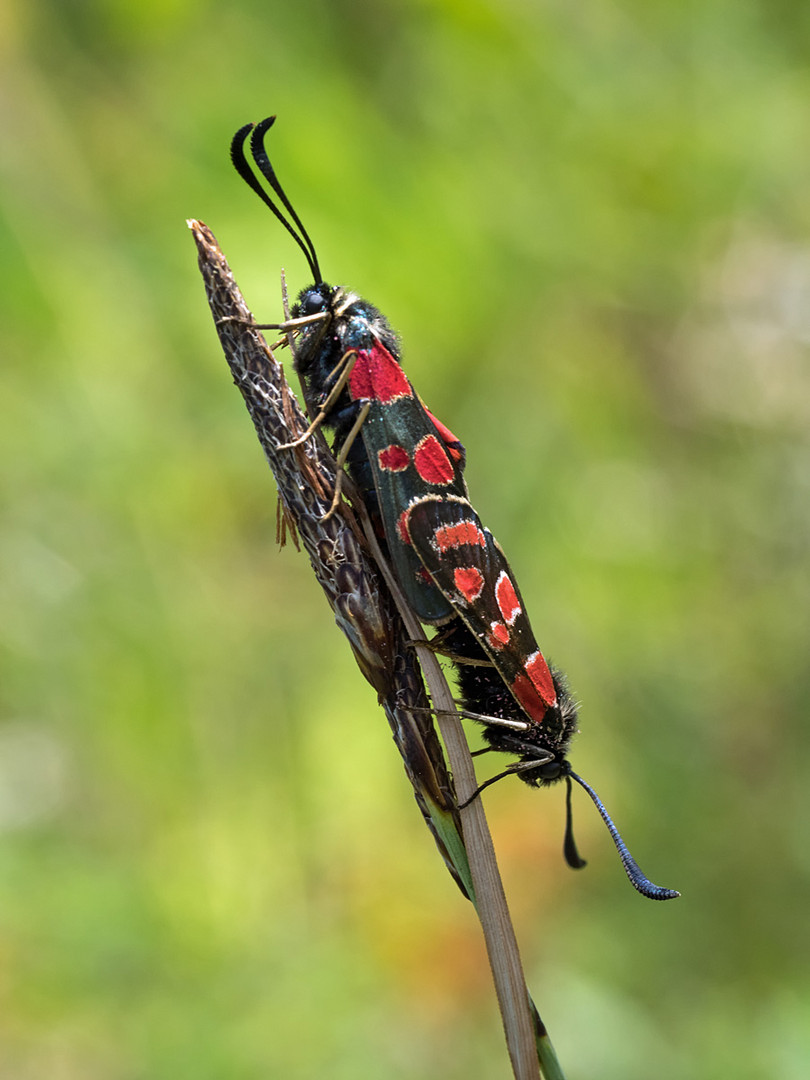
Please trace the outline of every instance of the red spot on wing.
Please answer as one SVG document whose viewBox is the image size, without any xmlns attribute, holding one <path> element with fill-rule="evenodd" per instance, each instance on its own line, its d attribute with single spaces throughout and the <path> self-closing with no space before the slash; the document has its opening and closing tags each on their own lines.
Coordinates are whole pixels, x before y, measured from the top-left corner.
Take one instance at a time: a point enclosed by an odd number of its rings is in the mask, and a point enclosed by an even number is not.
<svg viewBox="0 0 810 1080">
<path fill-rule="evenodd" d="M 353 400 L 370 400 L 374 397 L 370 363 L 370 353 L 366 351 L 359 351 L 356 355 L 352 369 L 349 375 L 348 384 L 350 395 Z"/>
<path fill-rule="evenodd" d="M 492 622 L 487 637 L 488 644 L 493 650 L 498 651 L 502 649 L 508 644 L 510 637 L 510 633 L 507 627 L 503 623 L 497 622 Z"/>
<path fill-rule="evenodd" d="M 482 547 L 486 547 L 486 540 L 483 532 L 475 521 L 463 521 L 453 525 L 441 526 L 435 530 L 434 540 L 441 554 L 460 547 L 477 545 Z"/>
<path fill-rule="evenodd" d="M 496 584 L 495 591 L 498 606 L 507 624 L 511 626 L 522 610 L 516 591 L 506 571 L 501 571 Z"/>
<path fill-rule="evenodd" d="M 526 673 L 533 684 L 546 702 L 551 706 L 556 705 L 557 698 L 550 670 L 546 661 L 540 652 L 536 651 L 527 660 L 524 666 Z"/>
<path fill-rule="evenodd" d="M 445 425 L 422 403 L 425 411 L 435 426 L 450 456 L 456 461 L 462 460 L 463 456 L 463 448 L 460 441 L 449 428 Z"/>
<path fill-rule="evenodd" d="M 472 602 L 480 596 L 483 589 L 485 580 L 483 575 L 476 567 L 459 567 L 454 570 L 454 583 L 461 594 L 468 602 Z"/>
<path fill-rule="evenodd" d="M 385 471 L 398 472 L 402 471 L 408 467 L 410 463 L 410 459 L 408 454 L 404 447 L 396 444 L 392 444 L 377 452 L 379 469 Z"/>
<path fill-rule="evenodd" d="M 538 723 L 542 723 L 546 713 L 548 706 L 544 699 L 539 695 L 535 687 L 526 675 L 519 674 L 512 684 L 512 691 L 519 702 L 531 719 Z"/>
<path fill-rule="evenodd" d="M 412 542 L 409 531 L 408 519 L 410 514 L 410 508 L 407 508 L 399 515 L 396 526 L 396 530 L 399 538 L 403 544 L 410 546 Z"/>
<path fill-rule="evenodd" d="M 550 671 L 544 658 L 538 650 L 527 659 L 524 665 L 524 672 L 518 675 L 512 685 L 513 693 L 530 717 L 538 723 L 542 722 L 548 709 L 556 705 L 557 699 Z"/>
<path fill-rule="evenodd" d="M 403 370 L 391 354 L 378 341 L 368 350 L 358 350 L 356 359 L 348 380 L 350 394 L 353 400 L 376 400 L 384 405 L 400 399 L 414 396 L 412 388 Z"/>
<path fill-rule="evenodd" d="M 435 435 L 427 435 L 417 445 L 413 456 L 414 464 L 421 479 L 430 484 L 445 486 L 451 483 L 455 476 L 454 468 L 440 440 Z"/>
</svg>

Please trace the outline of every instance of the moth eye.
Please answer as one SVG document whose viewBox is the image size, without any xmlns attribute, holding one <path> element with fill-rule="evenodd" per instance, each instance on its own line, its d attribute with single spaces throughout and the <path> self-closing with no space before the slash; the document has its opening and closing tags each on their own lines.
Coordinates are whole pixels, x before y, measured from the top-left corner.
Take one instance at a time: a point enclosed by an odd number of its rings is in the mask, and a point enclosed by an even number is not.
<svg viewBox="0 0 810 1080">
<path fill-rule="evenodd" d="M 550 780 L 558 778 L 562 772 L 562 768 L 559 762 L 553 761 L 545 764 L 540 767 L 540 772 L 543 779 Z"/>
<path fill-rule="evenodd" d="M 318 289 L 311 289 L 302 294 L 299 305 L 300 313 L 303 316 L 316 314 L 326 309 L 326 300 Z"/>
</svg>

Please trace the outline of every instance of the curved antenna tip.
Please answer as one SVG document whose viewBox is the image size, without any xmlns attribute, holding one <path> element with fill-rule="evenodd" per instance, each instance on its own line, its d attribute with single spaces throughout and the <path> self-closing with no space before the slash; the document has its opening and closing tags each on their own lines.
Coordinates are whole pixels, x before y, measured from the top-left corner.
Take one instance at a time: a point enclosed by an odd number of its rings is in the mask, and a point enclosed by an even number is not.
<svg viewBox="0 0 810 1080">
<path fill-rule="evenodd" d="M 316 285 L 323 281 L 314 246 L 301 221 L 279 183 L 264 147 L 264 137 L 276 120 L 276 115 L 270 115 L 257 124 L 249 123 L 240 128 L 232 139 L 230 149 L 231 159 L 238 173 L 262 200 L 290 234 L 301 249 L 309 265 Z M 289 221 L 262 187 L 247 160 L 244 149 L 248 134 L 250 134 L 250 149 L 257 168 L 290 216 Z"/>
<path fill-rule="evenodd" d="M 255 125 L 257 130 L 263 135 L 270 129 L 278 117 L 274 114 L 266 118 Z"/>
<path fill-rule="evenodd" d="M 563 850 L 565 861 L 571 869 L 582 869 L 588 864 L 580 855 L 576 846 L 573 830 L 572 795 L 572 787 L 571 778 L 567 774 L 566 779 L 567 788 L 566 795 L 566 823 Z"/>
<path fill-rule="evenodd" d="M 658 900 L 666 900 L 676 898 L 681 895 L 678 891 L 657 885 L 644 875 L 640 868 L 631 855 L 619 832 L 593 788 L 573 771 L 569 769 L 568 776 L 584 788 L 596 806 L 612 838 L 620 857 L 625 872 L 630 882 L 636 890 L 649 899 Z"/>
</svg>

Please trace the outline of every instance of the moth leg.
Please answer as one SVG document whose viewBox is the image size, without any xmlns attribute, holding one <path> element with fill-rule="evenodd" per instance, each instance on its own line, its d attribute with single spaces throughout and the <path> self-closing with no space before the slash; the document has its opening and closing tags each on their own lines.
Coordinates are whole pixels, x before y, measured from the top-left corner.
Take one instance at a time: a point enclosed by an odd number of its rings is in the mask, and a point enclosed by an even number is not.
<svg viewBox="0 0 810 1080">
<path fill-rule="evenodd" d="M 339 503 L 342 488 L 343 470 L 350 448 L 361 429 L 367 417 L 371 407 L 371 402 L 366 402 L 359 414 L 342 447 L 336 462 L 337 470 L 335 488 L 332 504 L 326 514 L 322 516 L 321 521 L 326 521 L 334 514 Z"/>
<path fill-rule="evenodd" d="M 329 317 L 328 312 L 320 312 L 316 314 L 292 319 L 288 319 L 281 323 L 263 324 L 237 316 L 224 316 L 216 320 L 217 325 L 233 322 L 249 326 L 255 329 L 262 330 L 272 329 L 286 331 L 293 330 L 303 326 L 317 322 Z"/>
<path fill-rule="evenodd" d="M 469 657 L 450 651 L 445 651 L 438 647 L 435 651 L 443 657 L 458 665 L 472 666 L 494 668 L 494 663 L 488 659 L 481 659 Z"/>
<path fill-rule="evenodd" d="M 442 636 L 440 632 L 432 639 L 412 639 L 406 642 L 407 646 L 413 648 L 420 646 L 456 664 L 462 664 L 470 666 L 495 667 L 490 659 L 480 659 L 468 657 L 445 648 L 442 641 Z"/>
<path fill-rule="evenodd" d="M 496 724 L 517 731 L 525 732 L 531 726 L 526 722 L 509 720 L 499 717 L 495 717 L 460 708 L 453 710 L 448 710 L 411 706 L 408 711 L 417 712 L 427 712 L 433 715 L 443 715 L 460 717 L 477 721 L 488 724 Z"/>
<path fill-rule="evenodd" d="M 508 728 L 515 731 L 527 731 L 529 727 L 528 722 L 508 720 L 504 718 L 482 714 L 468 710 L 460 709 L 457 714 L 467 719 L 471 719 L 488 725 L 492 724 Z"/>
<path fill-rule="evenodd" d="M 257 330 L 278 329 L 288 324 L 259 324 L 251 319 L 244 318 L 240 316 L 223 316 L 215 320 L 215 326 L 219 327 L 228 324 L 238 325 Z M 278 349 L 287 347 L 289 343 L 288 338 L 281 338 L 273 342 L 270 348 L 272 352 Z"/>
<path fill-rule="evenodd" d="M 470 656 L 451 648 L 446 647 L 446 640 L 459 630 L 460 619 L 456 617 L 440 628 L 432 639 L 425 644 L 431 651 L 457 664 L 464 664 L 470 666 L 478 666 L 495 667 L 493 663 L 486 655 L 478 642 L 470 637 L 469 644 L 475 651 L 477 655 Z"/>
<path fill-rule="evenodd" d="M 312 315 L 285 319 L 284 322 L 276 324 L 256 324 L 256 329 L 276 329 L 284 331 L 289 331 L 329 318 L 329 312 L 320 312 Z"/>
<path fill-rule="evenodd" d="M 337 381 L 324 402 L 318 414 L 309 426 L 305 433 L 293 441 L 279 446 L 278 450 L 292 449 L 306 442 L 317 429 L 324 422 L 340 394 L 345 387 L 357 357 L 357 352 L 349 351 L 342 357 L 340 362 L 330 375 L 330 379 L 343 363 L 345 367 Z M 353 435 L 346 442 L 353 441 Z M 330 514 L 334 511 L 334 507 L 330 510 Z"/>
<path fill-rule="evenodd" d="M 244 318 L 238 315 L 222 316 L 214 322 L 218 326 L 231 323 L 246 326 L 258 330 L 274 330 L 289 331 L 328 318 L 328 313 L 318 313 L 318 314 L 287 320 L 281 323 L 270 323 L 266 324 L 258 323 L 253 319 Z"/>
<path fill-rule="evenodd" d="M 470 805 L 489 786 L 508 776 L 530 770 L 547 761 L 552 760 L 552 755 L 545 758 L 522 762 L 515 762 L 500 773 L 481 784 L 471 796 L 463 802 L 458 804 L 458 809 L 463 809 Z"/>
</svg>

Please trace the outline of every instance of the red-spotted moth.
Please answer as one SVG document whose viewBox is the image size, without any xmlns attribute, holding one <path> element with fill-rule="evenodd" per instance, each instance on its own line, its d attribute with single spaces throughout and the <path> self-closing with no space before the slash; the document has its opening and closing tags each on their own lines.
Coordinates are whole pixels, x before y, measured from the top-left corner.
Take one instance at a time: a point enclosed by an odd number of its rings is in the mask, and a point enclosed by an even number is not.
<svg viewBox="0 0 810 1080">
<path fill-rule="evenodd" d="M 546 662 L 537 644 L 517 584 L 501 548 L 467 499 L 454 496 L 425 496 L 412 503 L 405 515 L 407 533 L 432 579 L 460 615 L 464 625 L 453 624 L 443 635 L 444 646 L 454 654 L 476 657 L 468 642 L 470 632 L 492 667 L 459 663 L 457 667 L 463 712 L 482 723 L 484 737 L 491 749 L 516 755 L 517 761 L 478 788 L 476 794 L 506 775 L 515 774 L 530 786 L 546 786 L 565 778 L 567 785 L 567 815 L 564 854 L 572 868 L 584 866 L 574 844 L 571 823 L 571 780 L 580 785 L 593 800 L 610 833 L 631 884 L 647 898 L 662 900 L 678 897 L 678 891 L 656 885 L 645 876 L 632 856 L 597 794 L 571 767 L 566 755 L 577 724 L 576 708 L 562 674 Z"/>
<path fill-rule="evenodd" d="M 669 899 L 680 894 L 655 885 L 640 871 L 594 790 L 572 770 L 566 755 L 576 724 L 576 708 L 559 673 L 548 665 L 537 645 L 516 582 L 503 553 L 470 504 L 463 476 L 465 457 L 463 445 L 424 406 L 401 367 L 398 339 L 381 313 L 354 293 L 324 283 L 313 244 L 279 183 L 264 148 L 264 136 L 276 118 L 272 116 L 255 126 L 247 124 L 234 135 L 230 152 L 237 171 L 288 230 L 307 258 L 315 283 L 301 291 L 288 322 L 270 327 L 294 333 L 296 363 L 313 423 L 307 436 L 322 422 L 334 430 L 338 463 L 346 466 L 374 521 L 379 522 L 396 577 L 421 622 L 443 626 L 443 645 L 454 656 L 479 662 L 457 664 L 464 713 L 481 723 L 489 748 L 517 755 L 518 761 L 479 787 L 476 793 L 511 772 L 532 786 L 567 781 L 566 860 L 574 867 L 584 866 L 573 843 L 570 812 L 572 779 L 588 792 L 609 829 L 631 884 L 650 899 Z M 264 189 L 245 158 L 244 143 L 251 132 L 250 149 L 257 168 L 289 215 L 289 220 Z"/>
<path fill-rule="evenodd" d="M 456 615 L 450 603 L 433 585 L 416 554 L 398 527 L 401 509 L 420 494 L 437 493 L 467 496 L 463 475 L 465 459 L 463 444 L 423 405 L 399 363 L 399 341 L 382 314 L 370 304 L 349 290 L 323 282 L 313 245 L 277 181 L 263 145 L 265 135 L 275 118 L 271 117 L 256 126 L 246 125 L 235 135 L 230 152 L 237 170 L 289 230 L 305 253 L 316 283 L 302 290 L 292 311 L 292 326 L 296 331 L 296 368 L 302 380 L 309 412 L 335 431 L 334 448 L 341 464 L 345 463 L 373 519 L 380 524 L 399 583 L 420 620 L 433 625 L 447 621 Z M 251 130 L 251 151 L 258 167 L 298 228 L 296 232 L 261 186 L 247 162 L 242 146 Z"/>
</svg>

